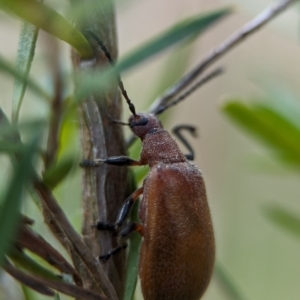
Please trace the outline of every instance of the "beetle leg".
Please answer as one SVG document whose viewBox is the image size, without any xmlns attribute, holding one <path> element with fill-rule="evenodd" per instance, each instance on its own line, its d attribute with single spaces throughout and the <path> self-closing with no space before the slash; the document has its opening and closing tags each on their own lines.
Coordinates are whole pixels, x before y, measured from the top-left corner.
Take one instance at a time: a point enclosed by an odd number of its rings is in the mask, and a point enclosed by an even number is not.
<svg viewBox="0 0 300 300">
<path fill-rule="evenodd" d="M 189 160 L 194 160 L 194 151 L 191 146 L 187 141 L 182 135 L 181 131 L 184 130 L 190 131 L 189 132 L 193 135 L 191 136 L 196 137 L 196 129 L 194 126 L 188 125 L 179 125 L 175 127 L 174 127 L 172 131 L 175 136 L 179 139 L 188 150 L 191 153 L 186 154 L 185 157 Z"/>
<path fill-rule="evenodd" d="M 137 232 L 143 236 L 143 227 L 141 224 L 137 223 L 129 223 L 120 231 L 119 236 L 119 237 L 123 238 L 127 238 L 131 233 L 136 232 Z M 104 263 L 112 256 L 118 253 L 127 247 L 127 243 L 125 243 L 113 249 L 107 253 L 100 256 L 99 258 L 102 263 Z"/>
<path fill-rule="evenodd" d="M 102 222 L 98 221 L 96 225 L 92 226 L 95 227 L 99 230 L 116 230 L 123 225 L 129 213 L 135 202 L 138 198 L 143 192 L 143 186 L 135 191 L 126 199 L 119 212 L 115 223 L 113 224 L 105 222 Z"/>
<path fill-rule="evenodd" d="M 142 187 L 140 188 L 139 188 L 135 191 L 126 199 L 119 212 L 117 217 L 115 225 L 118 227 L 122 226 L 123 225 L 131 210 L 135 202 L 138 198 L 143 192 L 143 187 Z"/>
<path fill-rule="evenodd" d="M 119 236 L 123 238 L 127 237 L 133 232 L 138 232 L 142 237 L 143 235 L 143 226 L 141 224 L 137 223 L 129 223 L 120 231 Z"/>
<path fill-rule="evenodd" d="M 92 227 L 97 228 L 99 230 L 108 230 L 115 231 L 116 229 L 116 225 L 114 224 L 109 223 L 105 222 L 100 222 L 99 220 L 96 224 L 91 226 Z"/>
<path fill-rule="evenodd" d="M 125 156 L 113 156 L 105 159 L 99 159 L 89 160 L 87 159 L 82 161 L 80 164 L 81 167 L 89 168 L 90 167 L 95 167 L 100 165 L 103 163 L 118 166 L 138 166 L 145 165 L 139 161 L 137 161 Z"/>
<path fill-rule="evenodd" d="M 122 250 L 127 248 L 127 243 L 126 243 L 121 246 L 119 246 L 113 249 L 107 253 L 103 255 L 99 256 L 100 261 L 103 263 L 104 263 L 112 256 L 118 253 Z"/>
<path fill-rule="evenodd" d="M 111 224 L 103 222 L 99 222 L 94 226 L 98 229 L 103 230 L 115 230 L 122 226 L 127 218 L 130 211 L 134 204 L 134 203 L 143 192 L 143 186 L 131 194 L 126 200 L 118 214 L 115 224 Z M 139 232 L 143 236 L 143 225 L 136 223 L 128 223 L 119 233 L 119 237 L 124 238 L 128 237 L 133 231 Z M 118 252 L 127 247 L 127 242 L 121 246 L 115 248 L 105 254 L 100 256 L 100 262 L 104 263 L 113 255 L 117 254 Z"/>
</svg>

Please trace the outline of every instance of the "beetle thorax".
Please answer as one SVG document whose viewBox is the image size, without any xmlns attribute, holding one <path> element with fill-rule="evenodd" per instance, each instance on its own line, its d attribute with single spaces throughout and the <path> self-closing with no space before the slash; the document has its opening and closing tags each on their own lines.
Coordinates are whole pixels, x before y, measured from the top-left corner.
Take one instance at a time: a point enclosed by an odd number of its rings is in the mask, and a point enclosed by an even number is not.
<svg viewBox="0 0 300 300">
<path fill-rule="evenodd" d="M 162 129 L 153 130 L 146 134 L 143 140 L 143 147 L 141 155 L 141 160 L 146 163 L 151 167 L 160 163 L 169 164 L 184 162 L 186 162 L 186 159 L 176 143 L 167 131 L 161 128 Z"/>
</svg>

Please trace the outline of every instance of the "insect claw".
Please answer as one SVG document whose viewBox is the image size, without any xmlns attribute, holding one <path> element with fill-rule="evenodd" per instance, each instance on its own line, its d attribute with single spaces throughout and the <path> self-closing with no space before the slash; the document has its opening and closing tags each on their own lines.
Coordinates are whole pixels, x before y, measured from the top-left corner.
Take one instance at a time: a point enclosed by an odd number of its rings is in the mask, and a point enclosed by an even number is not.
<svg viewBox="0 0 300 300">
<path fill-rule="evenodd" d="M 109 254 L 99 256 L 99 259 L 102 264 L 105 264 L 107 261 L 111 256 L 110 252 Z"/>
<path fill-rule="evenodd" d="M 86 159 L 80 162 L 80 167 L 87 168 L 99 166 L 100 164 L 105 162 L 105 159 L 100 159 L 90 160 Z"/>
<path fill-rule="evenodd" d="M 106 263 L 107 260 L 112 256 L 118 253 L 122 250 L 127 248 L 127 243 L 123 244 L 123 245 L 113 249 L 107 253 L 103 255 L 99 256 L 99 259 L 102 264 Z"/>
<path fill-rule="evenodd" d="M 101 222 L 99 221 L 95 224 L 91 225 L 92 228 L 97 228 L 99 230 L 108 230 L 115 231 L 117 228 L 118 227 L 114 224 L 107 223 L 105 222 Z"/>
</svg>

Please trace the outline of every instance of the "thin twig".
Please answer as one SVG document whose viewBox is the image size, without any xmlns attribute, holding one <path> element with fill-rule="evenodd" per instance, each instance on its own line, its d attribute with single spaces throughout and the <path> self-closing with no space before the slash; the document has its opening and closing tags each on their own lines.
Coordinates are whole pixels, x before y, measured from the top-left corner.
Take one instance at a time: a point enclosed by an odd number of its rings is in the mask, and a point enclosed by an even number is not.
<svg viewBox="0 0 300 300">
<path fill-rule="evenodd" d="M 179 93 L 196 79 L 200 75 L 213 63 L 218 59 L 224 55 L 235 46 L 246 39 L 250 35 L 259 29 L 285 10 L 289 6 L 297 0 L 283 0 L 275 4 L 268 7 L 264 10 L 256 17 L 251 21 L 246 24 L 240 29 L 231 35 L 222 43 L 209 52 L 201 62 L 194 68 L 182 78 L 176 84 L 170 88 L 161 96 L 156 99 L 150 108 L 150 112 L 155 112 L 158 107 L 167 103 L 171 99 Z"/>
</svg>

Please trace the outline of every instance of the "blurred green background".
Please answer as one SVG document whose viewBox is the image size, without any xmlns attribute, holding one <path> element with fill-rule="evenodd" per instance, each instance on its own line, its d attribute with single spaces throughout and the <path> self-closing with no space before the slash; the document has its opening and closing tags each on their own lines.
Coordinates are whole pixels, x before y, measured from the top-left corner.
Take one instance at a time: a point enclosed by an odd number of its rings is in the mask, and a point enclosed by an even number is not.
<svg viewBox="0 0 300 300">
<path fill-rule="evenodd" d="M 299 165 L 292 162 L 288 164 L 278 158 L 272 149 L 242 129 L 227 116 L 223 109 L 226 102 L 231 99 L 240 100 L 244 103 L 254 103 L 266 104 L 270 107 L 277 106 L 289 116 L 296 115 L 300 105 L 299 68 L 300 64 L 299 43 L 299 7 L 294 6 L 230 53 L 216 64 L 225 67 L 225 74 L 206 85 L 170 112 L 164 122 L 166 129 L 171 130 L 176 124 L 185 123 L 197 125 L 200 138 L 191 141 L 196 153 L 196 162 L 202 170 L 206 183 L 216 237 L 218 263 L 223 267 L 244 299 L 297 300 L 300 294 L 300 284 L 299 235 L 276 224 L 274 214 L 269 213 L 271 208 L 280 207 L 300 217 Z M 274 1 L 262 1 L 170 0 L 146 0 L 142 1 L 128 1 L 117 5 L 117 22 L 120 56 L 184 18 L 199 12 L 234 4 L 237 11 L 207 32 L 186 50 L 186 70 L 194 66 L 212 48 Z M 173 50 L 169 50 L 140 65 L 123 76 L 124 84 L 138 110 L 145 109 L 150 100 L 155 97 L 159 86 L 168 74 L 165 66 Z M 80 169 L 75 169 L 64 183 L 55 190 L 55 194 L 75 227 L 80 231 L 81 210 Z M 21 22 L 0 12 L 0 52 L 10 63 L 15 63 Z M 47 89 L 51 86 L 49 74 L 49 50 L 47 44 L 49 37 L 41 31 L 31 75 Z M 21 121 L 30 120 L 33 116 L 48 117 L 47 105 L 28 92 L 25 97 L 20 117 Z M 24 211 L 35 220 L 34 228 L 60 249 L 59 245 L 49 232 L 32 201 L 25 201 Z M 12 79 L 0 73 L 1 107 L 7 115 L 11 116 Z M 5 274 L 0 275 L 0 299 L 20 299 L 20 286 L 16 284 Z M 203 300 L 231 299 L 215 275 Z M 10 166 L 7 158 L 0 156 L 0 190 L 5 187 Z M 63 70 L 67 73 L 71 68 L 69 47 L 61 42 L 59 46 L 62 53 L 60 60 Z M 68 141 L 80 158 L 79 138 Z M 76 118 L 69 120 L 66 130 L 76 131 L 78 124 Z M 63 13 L 69 2 L 56 1 L 58 7 Z M 174 62 L 172 68 L 182 68 L 181 62 Z M 43 299 L 38 295 L 33 299 Z M 125 109 L 124 120 L 128 113 Z"/>
</svg>

